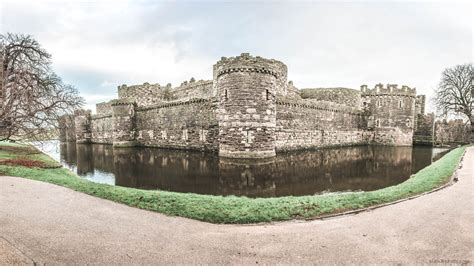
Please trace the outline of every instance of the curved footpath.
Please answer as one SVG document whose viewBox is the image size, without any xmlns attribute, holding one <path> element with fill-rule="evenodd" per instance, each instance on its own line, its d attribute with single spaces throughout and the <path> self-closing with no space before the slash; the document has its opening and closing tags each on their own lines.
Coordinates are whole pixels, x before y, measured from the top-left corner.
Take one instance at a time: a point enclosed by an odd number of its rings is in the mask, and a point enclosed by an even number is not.
<svg viewBox="0 0 474 266">
<path fill-rule="evenodd" d="M 244 264 L 253 263 L 368 263 L 392 262 L 453 263 L 474 263 L 474 202 L 473 193 L 474 163 L 474 146 L 466 150 L 463 166 L 456 174 L 460 181 L 442 190 L 407 201 L 355 215 L 306 222 L 294 221 L 260 225 L 216 225 L 178 217 L 170 217 L 157 213 L 141 210 L 79 193 L 63 187 L 16 177 L 0 177 L 0 264 L 22 263 L 87 264 L 120 264 L 211 263 L 215 264 L 230 263 Z"/>
</svg>

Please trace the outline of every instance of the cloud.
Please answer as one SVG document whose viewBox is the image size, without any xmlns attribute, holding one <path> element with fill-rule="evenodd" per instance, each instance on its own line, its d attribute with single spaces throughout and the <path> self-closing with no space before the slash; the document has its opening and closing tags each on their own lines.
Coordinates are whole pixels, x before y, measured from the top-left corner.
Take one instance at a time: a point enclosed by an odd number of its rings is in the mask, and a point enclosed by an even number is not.
<svg viewBox="0 0 474 266">
<path fill-rule="evenodd" d="M 53 56 L 54 67 L 65 81 L 76 86 L 86 96 L 89 106 L 108 97 L 116 98 L 116 86 L 124 83 L 130 84 L 147 82 L 165 84 L 170 82 L 176 85 L 192 76 L 198 79 L 210 79 L 212 75 L 212 65 L 222 56 L 233 56 L 244 52 L 281 60 L 289 66 L 289 78 L 300 88 L 309 87 L 340 86 L 358 88 L 362 83 L 371 86 L 378 82 L 404 84 L 418 88 L 419 92 L 431 95 L 444 68 L 457 64 L 472 62 L 472 18 L 472 3 L 412 2 L 249 2 L 115 1 L 18 1 L 6 0 L 1 7 L 1 32 L 19 32 L 32 34 Z"/>
</svg>

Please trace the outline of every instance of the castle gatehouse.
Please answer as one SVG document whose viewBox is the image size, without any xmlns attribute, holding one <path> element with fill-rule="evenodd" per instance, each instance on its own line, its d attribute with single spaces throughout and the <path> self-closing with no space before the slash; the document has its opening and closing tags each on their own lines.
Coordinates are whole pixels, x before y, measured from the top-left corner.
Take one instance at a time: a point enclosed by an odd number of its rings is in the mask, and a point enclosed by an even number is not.
<svg viewBox="0 0 474 266">
<path fill-rule="evenodd" d="M 81 109 L 71 116 L 63 116 L 60 121 L 60 140 L 66 142 L 111 144 L 116 147 L 146 146 L 164 148 L 198 150 L 218 152 L 221 157 L 239 158 L 262 158 L 275 156 L 276 152 L 283 151 L 311 149 L 323 147 L 377 144 L 386 145 L 412 145 L 413 133 L 416 126 L 416 115 L 424 113 L 424 95 L 416 96 L 416 89 L 392 84 L 378 84 L 371 88 L 363 84 L 359 90 L 344 88 L 312 88 L 298 89 L 287 78 L 287 66 L 280 61 L 251 56 L 245 53 L 235 57 L 223 57 L 213 67 L 213 80 L 197 80 L 193 78 L 176 87 L 145 83 L 131 86 L 124 85 L 118 86 L 118 99 L 96 104 L 96 114 Z"/>
</svg>

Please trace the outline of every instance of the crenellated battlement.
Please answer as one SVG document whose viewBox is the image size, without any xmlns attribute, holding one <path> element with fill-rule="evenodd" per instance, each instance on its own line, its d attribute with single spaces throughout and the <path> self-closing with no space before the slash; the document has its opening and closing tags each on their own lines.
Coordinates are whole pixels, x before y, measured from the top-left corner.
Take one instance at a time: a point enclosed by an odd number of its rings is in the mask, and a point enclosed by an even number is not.
<svg viewBox="0 0 474 266">
<path fill-rule="evenodd" d="M 125 84 L 118 86 L 118 94 L 119 98 L 127 98 L 132 97 L 137 95 L 152 94 L 158 95 L 162 93 L 162 92 L 166 87 L 161 86 L 159 83 L 153 84 L 151 84 L 147 82 L 144 83 L 139 85 L 130 85 L 130 86 Z M 171 84 L 168 85 L 171 86 Z"/>
<path fill-rule="evenodd" d="M 180 85 L 180 86 L 173 88 L 173 90 L 186 89 L 190 89 L 204 85 L 212 84 L 212 80 L 198 80 L 196 81 L 194 77 L 191 77 L 189 81 L 183 81 Z"/>
<path fill-rule="evenodd" d="M 168 100 L 188 100 L 194 98 L 210 98 L 214 96 L 213 91 L 213 80 L 196 80 L 192 77 L 189 81 L 185 81 L 181 83 L 181 85 L 170 90 Z"/>
<path fill-rule="evenodd" d="M 288 83 L 287 80 L 288 71 L 287 67 L 283 62 L 273 59 L 268 59 L 257 56 L 252 56 L 248 53 L 243 53 L 239 56 L 233 57 L 222 57 L 213 67 L 213 75 L 214 85 L 215 85 L 219 77 L 225 74 L 242 72 L 240 73 L 256 73 L 275 76 L 276 80 L 276 94 L 285 96 L 290 95 L 294 96 L 294 86 Z M 214 86 L 214 93 L 216 93 L 216 89 Z"/>
<path fill-rule="evenodd" d="M 416 88 L 411 88 L 405 85 L 400 86 L 399 88 L 397 84 L 388 84 L 385 86 L 381 83 L 377 83 L 374 88 L 370 89 L 367 85 L 361 85 L 360 89 L 361 89 L 362 96 L 369 95 L 375 96 L 376 95 L 383 95 L 402 96 L 406 96 L 415 97 L 416 95 Z"/>
<path fill-rule="evenodd" d="M 242 62 L 250 63 L 254 63 L 258 64 L 264 62 L 267 64 L 271 64 L 278 63 L 284 64 L 283 63 L 277 60 L 273 59 L 269 59 L 258 56 L 252 56 L 248 53 L 242 53 L 238 56 L 232 57 L 221 57 L 221 59 L 215 64 L 224 64 Z"/>
<path fill-rule="evenodd" d="M 366 85 L 361 85 L 361 93 L 363 108 L 369 116 L 367 127 L 375 131 L 373 143 L 392 145 L 412 145 L 413 134 L 416 121 L 415 115 L 416 113 L 416 103 L 417 97 L 415 88 L 411 88 L 405 85 L 399 87 L 395 84 L 388 84 L 385 86 L 380 83 L 370 90 Z"/>
<path fill-rule="evenodd" d="M 136 103 L 134 99 L 130 98 L 124 98 L 122 99 L 115 99 L 110 101 L 110 104 L 113 108 L 113 106 L 126 105 L 135 105 Z"/>
<path fill-rule="evenodd" d="M 233 57 L 228 58 L 224 57 L 214 65 L 215 77 L 217 78 L 222 75 L 227 73 L 238 72 L 254 72 L 268 74 L 272 75 L 276 78 L 286 76 L 287 69 L 286 65 L 281 62 L 274 59 L 266 59 L 258 56 L 254 57 L 247 53 L 243 53 L 239 56 Z"/>
<path fill-rule="evenodd" d="M 247 67 L 241 67 L 237 68 L 227 68 L 219 71 L 217 75 L 217 77 L 227 73 L 238 72 L 250 72 L 263 73 L 272 75 L 276 78 L 278 78 L 278 73 L 275 71 L 274 71 L 260 67 L 251 68 Z"/>
<path fill-rule="evenodd" d="M 111 101 L 107 102 L 103 102 L 99 103 L 96 104 L 96 114 L 105 115 L 112 114 L 112 108 Z"/>
</svg>

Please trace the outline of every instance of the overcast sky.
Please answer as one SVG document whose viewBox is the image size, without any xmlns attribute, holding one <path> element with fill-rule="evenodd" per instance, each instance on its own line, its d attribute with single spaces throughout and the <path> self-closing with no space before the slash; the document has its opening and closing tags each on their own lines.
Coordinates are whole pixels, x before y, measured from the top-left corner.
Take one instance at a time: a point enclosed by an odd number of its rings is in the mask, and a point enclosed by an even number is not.
<svg viewBox="0 0 474 266">
<path fill-rule="evenodd" d="M 9 32 L 31 34 L 52 54 L 54 69 L 66 82 L 75 86 L 87 100 L 89 109 L 96 103 L 117 97 L 117 84 L 141 84 L 145 82 L 177 85 L 191 77 L 198 79 L 212 79 L 212 65 L 223 56 L 234 56 L 244 52 L 280 60 L 287 64 L 290 78 L 298 88 L 339 86 L 358 89 L 361 84 L 393 83 L 417 88 L 418 92 L 431 96 L 444 68 L 473 61 L 473 4 L 469 2 L 306 2 L 256 2 L 221 1 L 217 2 L 151 1 L 44 1 L 0 0 L 0 29 L 2 33 Z"/>
</svg>

